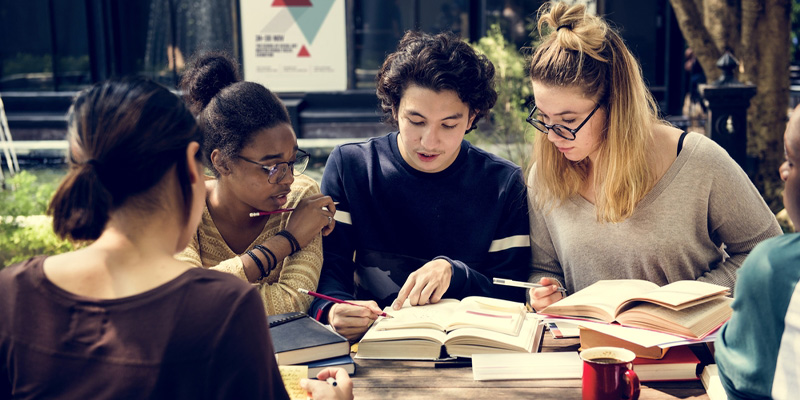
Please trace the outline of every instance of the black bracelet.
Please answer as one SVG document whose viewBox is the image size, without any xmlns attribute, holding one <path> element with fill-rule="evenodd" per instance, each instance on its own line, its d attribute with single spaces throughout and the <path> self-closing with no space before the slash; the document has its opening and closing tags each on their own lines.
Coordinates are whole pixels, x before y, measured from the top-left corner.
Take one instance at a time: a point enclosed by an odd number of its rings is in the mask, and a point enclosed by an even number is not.
<svg viewBox="0 0 800 400">
<path fill-rule="evenodd" d="M 301 249 L 299 243 L 296 239 L 291 233 L 286 230 L 283 230 L 276 233 L 276 236 L 282 236 L 286 238 L 289 242 L 291 247 L 291 251 L 290 255 L 295 253 Z"/>
<path fill-rule="evenodd" d="M 277 266 L 277 261 L 276 257 L 273 252 L 266 247 L 260 244 L 254 246 L 254 249 L 261 251 L 264 255 L 268 262 L 268 270 L 267 275 L 269 275 L 273 269 Z"/>
<path fill-rule="evenodd" d="M 251 250 L 247 250 L 246 254 L 251 257 L 257 266 L 260 271 L 261 275 L 258 279 L 262 279 L 267 275 L 262 262 Z"/>
</svg>

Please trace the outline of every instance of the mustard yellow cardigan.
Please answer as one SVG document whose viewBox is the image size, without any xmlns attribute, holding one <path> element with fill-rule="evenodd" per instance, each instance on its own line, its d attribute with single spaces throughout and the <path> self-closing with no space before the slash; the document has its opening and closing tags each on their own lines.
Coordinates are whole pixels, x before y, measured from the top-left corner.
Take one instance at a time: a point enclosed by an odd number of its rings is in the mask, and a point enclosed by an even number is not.
<svg viewBox="0 0 800 400">
<path fill-rule="evenodd" d="M 312 300 L 309 296 L 299 293 L 297 289 L 302 288 L 312 291 L 317 289 L 322 263 L 322 240 L 319 234 L 311 243 L 296 253 L 280 261 L 268 276 L 255 283 L 262 297 L 268 316 L 295 311 L 307 311 Z M 229 247 L 216 227 L 206 206 L 201 221 L 187 248 L 175 257 L 180 260 L 196 266 L 231 273 L 246 281 L 242 260 Z M 311 178 L 301 175 L 294 178 L 285 208 L 296 207 L 301 199 L 320 192 L 318 184 Z M 247 250 L 252 250 L 254 246 L 263 242 L 285 228 L 290 217 L 290 213 L 272 215 L 257 238 L 248 246 Z"/>
</svg>

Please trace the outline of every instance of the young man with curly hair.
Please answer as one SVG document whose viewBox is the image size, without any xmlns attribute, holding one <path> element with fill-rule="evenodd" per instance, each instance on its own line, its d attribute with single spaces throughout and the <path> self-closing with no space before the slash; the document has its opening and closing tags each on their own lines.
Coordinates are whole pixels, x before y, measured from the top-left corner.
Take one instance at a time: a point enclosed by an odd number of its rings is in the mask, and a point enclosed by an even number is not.
<svg viewBox="0 0 800 400">
<path fill-rule="evenodd" d="M 512 163 L 471 145 L 464 138 L 489 111 L 498 98 L 494 86 L 494 67 L 486 57 L 478 54 L 466 43 L 451 33 L 432 35 L 408 31 L 395 52 L 388 56 L 377 76 L 377 95 L 388 120 L 399 130 L 365 142 L 339 146 L 329 155 L 320 190 L 338 203 L 336 215 L 337 229 L 323 240 L 324 258 L 319 287 L 321 293 L 354 302 L 366 307 L 338 304 L 316 299 L 308 312 L 353 341 L 363 335 L 382 308 L 391 305 L 397 309 L 407 301 L 413 306 L 437 302 L 443 298 L 460 298 L 477 295 L 524 301 L 524 291 L 492 285 L 492 277 L 526 280 L 530 261 L 529 232 L 525 187 L 520 168 Z"/>
</svg>

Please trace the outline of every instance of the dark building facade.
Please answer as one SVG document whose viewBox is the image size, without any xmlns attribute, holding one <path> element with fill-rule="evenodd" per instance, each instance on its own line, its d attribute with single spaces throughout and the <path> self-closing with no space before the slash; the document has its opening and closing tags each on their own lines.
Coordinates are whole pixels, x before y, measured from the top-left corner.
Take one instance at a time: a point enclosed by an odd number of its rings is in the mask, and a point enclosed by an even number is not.
<svg viewBox="0 0 800 400">
<path fill-rule="evenodd" d="M 149 76 L 170 87 L 175 87 L 187 58 L 196 51 L 208 49 L 226 49 L 241 59 L 240 9 L 238 0 L 28 0 L 0 2 L 0 95 L 4 99 L 14 140 L 63 138 L 64 114 L 74 93 L 84 87 L 112 76 L 138 74 Z M 402 34 L 408 29 L 419 29 L 433 33 L 449 29 L 473 43 L 482 37 L 491 24 L 499 24 L 508 39 L 520 47 L 531 46 L 529 32 L 542 0 L 344 0 L 346 13 L 347 59 L 347 90 L 333 92 L 279 93 L 289 108 L 299 137 L 366 137 L 385 133 L 374 92 L 374 76 L 385 55 L 393 50 Z M 617 0 L 583 1 L 615 24 L 641 62 L 644 75 L 665 116 L 680 114 L 687 80 L 683 67 L 684 42 L 667 0 L 636 2 Z"/>
</svg>

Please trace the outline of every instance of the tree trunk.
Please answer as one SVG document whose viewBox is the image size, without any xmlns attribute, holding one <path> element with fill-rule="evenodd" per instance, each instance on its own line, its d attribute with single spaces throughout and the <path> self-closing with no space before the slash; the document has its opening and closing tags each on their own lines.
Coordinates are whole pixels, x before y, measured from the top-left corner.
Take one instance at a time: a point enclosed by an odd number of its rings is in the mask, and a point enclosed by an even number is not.
<svg viewBox="0 0 800 400">
<path fill-rule="evenodd" d="M 695 53 L 706 75 L 708 82 L 712 82 L 722 73 L 715 64 L 727 48 L 740 60 L 739 81 L 756 85 L 757 90 L 748 110 L 748 155 L 755 160 L 755 170 L 752 177 L 757 187 L 773 211 L 780 211 L 782 185 L 777 170 L 783 159 L 782 140 L 786 125 L 789 96 L 789 20 L 791 0 L 670 0 L 685 40 Z"/>
<path fill-rule="evenodd" d="M 782 194 L 783 185 L 779 177 L 778 169 L 783 159 L 783 135 L 786 126 L 789 101 L 789 77 L 790 57 L 789 52 L 790 0 L 743 0 L 743 12 L 748 6 L 757 11 L 758 17 L 752 37 L 752 46 L 747 50 L 741 81 L 750 82 L 757 86 L 757 92 L 748 111 L 748 155 L 755 158 L 757 165 L 754 179 L 760 192 L 772 209 L 777 212 L 782 208 Z"/>
<path fill-rule="evenodd" d="M 701 65 L 709 83 L 721 75 L 721 71 L 716 67 L 716 63 L 723 53 L 715 44 L 708 29 L 704 25 L 701 9 L 694 0 L 669 0 L 672 6 L 681 31 L 688 45 L 693 51 Z"/>
<path fill-rule="evenodd" d="M 735 54 L 738 54 L 735 47 L 738 42 L 739 13 L 725 0 L 705 0 L 703 3 L 703 12 L 704 26 L 707 28 L 712 39 L 717 48 L 722 54 L 728 49 Z"/>
</svg>

